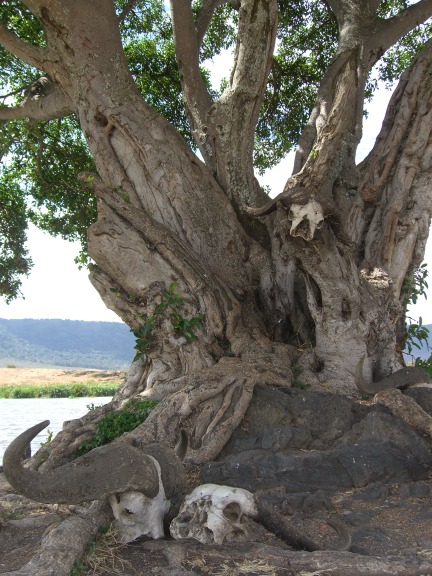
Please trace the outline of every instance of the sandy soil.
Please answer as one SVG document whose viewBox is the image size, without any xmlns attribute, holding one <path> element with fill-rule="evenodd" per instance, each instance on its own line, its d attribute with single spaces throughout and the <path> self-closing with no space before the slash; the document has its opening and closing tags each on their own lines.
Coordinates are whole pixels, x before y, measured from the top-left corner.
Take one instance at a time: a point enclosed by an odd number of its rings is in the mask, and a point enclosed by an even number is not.
<svg viewBox="0 0 432 576">
<path fill-rule="evenodd" d="M 0 368 L 0 386 L 9 385 L 35 385 L 58 384 L 84 383 L 91 382 L 122 382 L 126 374 L 126 371 L 99 370 L 85 369 L 62 369 L 40 368 Z"/>
</svg>

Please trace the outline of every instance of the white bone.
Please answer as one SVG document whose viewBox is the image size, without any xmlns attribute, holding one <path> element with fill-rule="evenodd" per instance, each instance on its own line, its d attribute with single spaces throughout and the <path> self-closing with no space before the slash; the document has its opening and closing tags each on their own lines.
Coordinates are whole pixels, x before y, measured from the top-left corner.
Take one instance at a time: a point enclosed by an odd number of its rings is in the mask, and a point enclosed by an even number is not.
<svg viewBox="0 0 432 576">
<path fill-rule="evenodd" d="M 115 526 L 119 533 L 119 540 L 124 543 L 131 542 L 142 536 L 146 536 L 156 539 L 164 537 L 163 519 L 170 507 L 170 502 L 167 500 L 161 478 L 161 469 L 159 464 L 156 459 L 150 456 L 154 462 L 157 469 L 159 480 L 159 492 L 155 498 L 149 498 L 140 492 L 132 491 L 109 496 L 109 500 L 116 520 Z"/>
<path fill-rule="evenodd" d="M 323 210 L 320 204 L 314 200 L 310 200 L 306 205 L 292 204 L 289 213 L 289 218 L 292 222 L 290 232 L 291 236 L 301 236 L 307 241 L 312 240 L 316 229 L 320 229 L 324 222 L 324 215 Z"/>
<path fill-rule="evenodd" d="M 187 538 L 191 537 L 203 543 L 212 543 L 221 544 L 226 540 L 232 541 L 244 539 L 247 529 L 244 517 L 257 517 L 257 510 L 254 499 L 253 494 L 244 489 L 212 484 L 205 484 L 196 488 L 186 497 L 177 517 L 171 522 L 170 533 L 176 539 Z"/>
</svg>

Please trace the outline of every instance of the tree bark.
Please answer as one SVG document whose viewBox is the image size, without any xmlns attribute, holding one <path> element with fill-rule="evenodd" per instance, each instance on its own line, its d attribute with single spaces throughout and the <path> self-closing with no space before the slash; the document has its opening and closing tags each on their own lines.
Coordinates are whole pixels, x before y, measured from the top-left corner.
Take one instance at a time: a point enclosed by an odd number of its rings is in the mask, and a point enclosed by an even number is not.
<svg viewBox="0 0 432 576">
<path fill-rule="evenodd" d="M 252 159 L 254 131 L 272 59 L 277 25 L 276 0 L 244 0 L 240 1 L 238 42 L 227 90 L 213 103 L 199 72 L 199 47 L 215 2 L 205 2 L 195 23 L 189 1 L 171 2 L 176 51 L 188 113 L 205 164 L 194 155 L 172 126 L 146 104 L 132 80 L 122 48 L 117 16 L 112 2 L 34 0 L 25 3 L 45 27 L 46 47 L 28 46 L 3 25 L 0 38 L 5 47 L 49 76 L 55 89 L 39 102 L 27 103 L 25 112 L 38 118 L 75 111 L 94 158 L 98 174 L 82 174 L 83 183 L 92 189 L 98 200 L 98 220 L 89 230 L 89 252 L 94 261 L 90 277 L 106 303 L 139 334 L 147 334 L 146 343 L 113 405 L 120 405 L 131 393 L 159 398 L 162 404 L 137 435 L 143 441 L 161 437 L 173 444 L 176 428 L 186 422 L 192 437 L 195 463 L 215 456 L 245 412 L 256 380 L 291 383 L 290 363 L 298 355 L 291 345 L 315 347 L 321 379 L 341 393 L 354 394 L 359 360 L 364 356 L 365 378 L 381 377 L 401 364 L 395 338 L 405 302 L 402 286 L 422 257 L 431 209 L 429 174 L 430 137 L 429 46 L 403 78 L 374 151 L 360 167 L 355 164 L 355 152 L 361 137 L 364 88 L 369 68 L 396 39 L 432 12 L 432 1 L 422 0 L 388 21 L 376 17 L 377 2 L 342 0 L 330 2 L 339 26 L 339 46 L 319 89 L 316 105 L 300 141 L 294 175 L 289 178 L 282 195 L 259 209 L 265 197 L 254 179 Z M 177 327 L 195 319 L 195 333 L 188 339 Z M 171 285 L 178 304 L 167 310 L 167 291 Z M 2 117 L 23 114 L 23 110 L 0 109 Z"/>
<path fill-rule="evenodd" d="M 299 360 L 300 348 L 313 347 L 320 379 L 339 393 L 355 395 L 360 359 L 365 379 L 381 378 L 400 366 L 398 327 L 403 320 L 405 301 L 404 284 L 422 260 L 432 211 L 431 160 L 432 100 L 432 46 L 430 42 L 400 81 L 376 144 L 368 158 L 357 167 L 354 156 L 361 137 L 365 81 L 372 66 L 394 41 L 432 13 L 432 0 L 421 0 L 386 22 L 376 16 L 378 1 L 328 0 L 339 25 L 339 46 L 319 89 L 316 104 L 299 143 L 294 172 L 280 195 L 271 203 L 255 181 L 252 161 L 254 132 L 273 55 L 277 23 L 277 0 L 244 0 L 240 1 L 238 41 L 227 89 L 216 102 L 212 102 L 199 72 L 199 48 L 211 13 L 218 2 L 204 2 L 195 23 L 189 0 L 172 0 L 171 6 L 177 57 L 191 127 L 205 163 L 195 156 L 172 126 L 148 105 L 135 87 L 124 56 L 114 4 L 107 0 L 29 0 L 25 3 L 45 27 L 46 47 L 29 46 L 4 26 L 0 26 L 0 40 L 6 49 L 49 76 L 53 91 L 14 108 L 0 107 L 0 119 L 23 117 L 46 119 L 74 112 L 77 116 L 95 162 L 97 174 L 81 174 L 82 182 L 97 196 L 98 220 L 88 231 L 91 280 L 105 302 L 138 334 L 139 354 L 111 405 L 69 425 L 44 452 L 51 455 L 44 466 L 48 468 L 72 459 L 80 442 L 94 431 L 94 422 L 105 410 L 118 408 L 132 397 L 151 397 L 160 401 L 145 423 L 122 439 L 139 446 L 157 440 L 173 447 L 180 428 L 188 430 L 191 442 L 187 463 L 194 466 L 215 458 L 243 419 L 256 383 L 290 387 L 293 381 L 292 364 Z M 426 563 L 363 558 L 360 566 L 353 555 L 320 552 L 313 555 L 289 554 L 294 570 L 337 570 L 339 574 L 420 574 Z M 178 329 L 193 322 L 193 333 Z"/>
<path fill-rule="evenodd" d="M 430 50 L 428 45 L 403 79 L 389 111 L 376 147 L 368 162 L 356 167 L 355 154 L 361 137 L 364 91 L 367 74 L 381 50 L 386 49 L 394 40 L 393 20 L 383 22 L 376 17 L 376 8 L 369 3 L 356 5 L 342 0 L 334 5 L 340 33 L 338 50 L 323 79 L 311 117 L 300 140 L 293 176 L 289 178 L 284 190 L 276 199 L 259 209 L 249 209 L 249 213 L 257 217 L 268 216 L 268 225 L 272 232 L 272 257 L 276 280 L 286 281 L 283 271 L 290 267 L 303 277 L 309 314 L 291 314 L 296 307 L 305 308 L 303 301 L 298 307 L 294 288 L 288 291 L 278 283 L 279 304 L 275 299 L 268 306 L 276 304 L 295 321 L 294 332 L 299 332 L 301 326 L 310 325 L 309 341 L 313 344 L 323 367 L 320 377 L 338 391 L 352 394 L 356 392 L 355 382 L 360 358 L 367 356 L 367 379 L 379 378 L 401 366 L 401 342 L 397 342 L 397 326 L 403 321 L 406 297 L 402 292 L 404 280 L 411 278 L 423 255 L 431 215 L 428 160 L 430 152 L 430 135 L 428 78 L 430 73 Z M 398 171 L 384 196 L 365 198 L 365 190 L 375 186 L 368 181 L 378 178 L 373 174 L 378 170 L 384 185 L 396 165 Z M 424 5 L 406 13 L 405 24 L 417 14 Z M 389 141 L 390 123 L 394 124 L 393 141 Z M 411 138 L 403 132 L 412 126 Z M 413 179 L 417 193 L 410 189 Z M 388 256 L 382 259 L 384 245 Z"/>
</svg>

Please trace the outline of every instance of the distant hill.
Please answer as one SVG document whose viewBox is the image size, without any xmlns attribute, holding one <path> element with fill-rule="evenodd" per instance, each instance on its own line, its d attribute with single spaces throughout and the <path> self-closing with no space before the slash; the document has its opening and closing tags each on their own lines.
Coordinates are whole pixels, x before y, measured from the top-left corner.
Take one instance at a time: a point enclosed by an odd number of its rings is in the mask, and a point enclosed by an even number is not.
<svg viewBox="0 0 432 576">
<path fill-rule="evenodd" d="M 0 366 L 12 365 L 21 366 L 45 366 L 80 367 L 102 369 L 123 369 L 128 368 L 133 359 L 135 340 L 127 325 L 119 322 L 95 322 L 64 320 L 6 319 L 0 319 Z"/>
<path fill-rule="evenodd" d="M 127 369 L 131 363 L 134 356 L 135 339 L 127 325 L 119 322 L 90 322 L 86 321 L 21 319 L 17 320 L 0 319 L 0 366 L 14 365 L 22 367 L 53 367 L 57 366 L 68 367 L 103 369 L 110 370 Z M 413 348 L 413 357 L 427 359 L 432 353 L 424 344 L 421 349 Z M 426 325 L 430 333 L 429 344 L 432 349 L 432 324 Z M 412 361 L 412 357 L 405 355 L 406 362 Z"/>
</svg>

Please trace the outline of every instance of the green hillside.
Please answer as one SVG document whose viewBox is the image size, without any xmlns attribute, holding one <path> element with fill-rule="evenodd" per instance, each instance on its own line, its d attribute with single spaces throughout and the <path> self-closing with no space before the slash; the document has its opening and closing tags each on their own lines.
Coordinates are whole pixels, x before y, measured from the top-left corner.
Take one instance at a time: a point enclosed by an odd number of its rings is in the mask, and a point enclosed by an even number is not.
<svg viewBox="0 0 432 576">
<path fill-rule="evenodd" d="M 0 319 L 0 366 L 14 365 L 24 367 L 29 366 L 43 366 L 80 367 L 100 369 L 127 369 L 132 361 L 134 353 L 135 338 L 130 331 L 127 325 L 119 322 L 95 322 L 64 320 L 42 320 L 26 319 L 14 320 Z M 413 356 L 426 359 L 432 354 L 425 344 L 420 350 L 413 346 Z M 429 344 L 432 349 L 432 324 L 426 326 L 430 333 Z M 411 357 L 406 356 L 406 361 L 412 361 Z"/>
<path fill-rule="evenodd" d="M 0 319 L 0 366 L 11 364 L 18 366 L 47 366 L 80 367 L 100 369 L 125 369 L 129 367 L 134 355 L 135 338 L 131 333 L 127 325 L 119 322 L 94 322 L 63 320 L 45 320 L 23 319 L 16 320 Z"/>
</svg>

